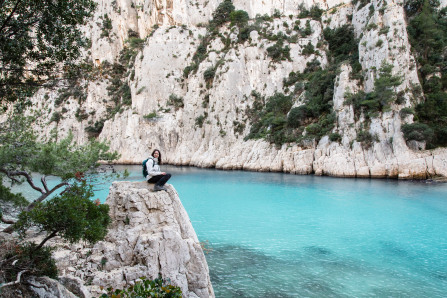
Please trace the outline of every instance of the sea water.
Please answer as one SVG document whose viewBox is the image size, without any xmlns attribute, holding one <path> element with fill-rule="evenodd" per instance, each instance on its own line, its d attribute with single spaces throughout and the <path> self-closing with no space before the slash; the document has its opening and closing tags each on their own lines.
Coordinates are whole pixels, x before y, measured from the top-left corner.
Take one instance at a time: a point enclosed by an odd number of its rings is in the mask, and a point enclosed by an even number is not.
<svg viewBox="0 0 447 298">
<path fill-rule="evenodd" d="M 174 175 L 169 182 L 174 185 L 187 212 L 199 239 L 203 244 L 216 297 L 447 297 L 447 184 L 371 179 L 355 179 L 292 175 L 279 173 L 263 173 L 164 166 L 164 170 Z M 129 169 L 131 174 L 126 180 L 141 180 L 141 166 L 117 166 L 118 170 Z M 103 202 L 107 196 L 110 181 L 99 187 L 96 194 Z"/>
</svg>

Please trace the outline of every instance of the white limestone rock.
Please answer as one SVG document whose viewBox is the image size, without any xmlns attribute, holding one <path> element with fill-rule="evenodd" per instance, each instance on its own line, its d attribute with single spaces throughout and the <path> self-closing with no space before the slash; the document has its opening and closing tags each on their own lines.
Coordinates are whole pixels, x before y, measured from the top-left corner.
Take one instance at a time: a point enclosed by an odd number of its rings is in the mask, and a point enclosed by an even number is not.
<svg viewBox="0 0 447 298">
<path fill-rule="evenodd" d="M 106 121 L 99 138 L 109 142 L 112 149 L 122 154 L 117 163 L 141 163 L 155 147 L 164 153 L 165 161 L 170 164 L 261 171 L 281 171 L 300 174 L 311 173 L 349 177 L 395 177 L 406 179 L 444 175 L 447 169 L 443 162 L 447 149 L 431 150 L 412 150 L 407 146 L 400 125 L 413 122 L 411 116 L 401 119 L 398 112 L 404 107 L 414 107 L 419 98 L 412 93 L 413 86 L 420 87 L 415 62 L 409 43 L 402 0 L 372 1 L 359 10 L 350 1 L 282 0 L 257 1 L 253 0 L 233 0 L 236 9 L 246 10 L 250 17 L 278 12 L 282 16 L 262 25 L 273 35 L 295 27 L 300 3 L 309 8 L 315 4 L 325 10 L 321 22 L 309 19 L 313 33 L 305 38 L 299 37 L 296 43 L 284 42 L 290 49 L 291 60 L 273 62 L 265 50 L 276 42 L 262 37 L 262 32 L 252 31 L 246 43 L 232 44 L 229 51 L 223 51 L 225 45 L 222 38 L 214 38 L 207 47 L 208 55 L 200 64 L 196 73 L 190 73 L 188 78 L 183 77 L 183 70 L 192 63 L 192 58 L 207 30 L 198 23 L 207 24 L 221 0 L 178 1 L 162 0 L 126 0 L 108 1 L 98 0 L 99 6 L 94 19 L 85 29 L 92 39 L 91 60 L 100 66 L 105 61 L 114 62 L 127 39 L 129 29 L 138 33 L 141 38 L 147 38 L 131 69 L 135 74 L 128 77 L 132 98 L 132 106 Z M 301 72 L 306 68 L 306 64 L 316 58 L 324 68 L 328 63 L 322 30 L 327 26 L 333 29 L 351 23 L 359 42 L 359 61 L 365 73 L 363 85 L 350 78 L 351 66 L 342 65 L 336 79 L 333 100 L 337 122 L 333 132 L 341 135 L 340 145 L 326 139 L 316 144 L 299 145 L 292 143 L 279 147 L 262 140 L 244 140 L 252 125 L 245 112 L 253 105 L 252 90 L 268 98 L 276 92 L 284 92 L 283 80 L 292 72 Z M 365 118 L 362 114 L 356 120 L 353 107 L 345 103 L 345 92 L 372 91 L 375 79 L 383 62 L 393 64 L 393 74 L 403 76 L 402 84 L 395 90 L 403 93 L 404 103 L 392 105 L 390 111 L 372 119 L 367 131 L 376 138 L 369 148 L 355 141 Z M 76 100 L 70 98 L 61 123 L 52 122 L 43 128 L 46 137 L 54 127 L 64 136 L 71 130 L 79 143 L 87 142 L 88 136 L 84 129 L 105 117 L 110 100 L 107 89 L 108 79 L 104 77 L 88 84 L 86 102 L 81 106 L 89 118 L 80 122 L 74 116 L 80 107 Z M 54 104 L 57 92 L 41 91 L 33 99 L 36 107 L 43 110 L 60 111 Z M 102 37 L 102 20 L 106 13 L 112 21 L 111 37 Z M 239 29 L 225 25 L 218 31 L 225 37 L 236 38 Z M 170 94 L 183 98 L 184 108 L 176 108 L 168 104 Z M 203 74 L 209 67 L 216 67 L 213 83 L 205 82 Z M 306 56 L 302 54 L 302 48 L 310 42 L 319 53 Z M 294 107 L 303 104 L 304 94 L 293 97 Z M 143 117 L 154 111 L 158 116 L 148 121 Z M 300 28 L 304 26 L 306 19 L 300 19 Z M 160 25 L 154 32 L 153 25 Z M 291 94 L 295 86 L 290 86 Z"/>
<path fill-rule="evenodd" d="M 179 286 L 182 290 L 184 297 L 214 297 L 213 291 L 210 280 L 208 266 L 200 244 L 186 212 L 182 205 L 175 189 L 170 185 L 166 185 L 168 192 L 151 192 L 153 185 L 143 182 L 113 182 L 106 202 L 110 207 L 110 214 L 112 221 L 108 234 L 104 241 L 99 242 L 92 247 L 81 245 L 72 246 L 69 255 L 60 252 L 65 249 L 60 249 L 55 256 L 60 269 L 91 283 L 88 287 L 94 296 L 100 295 L 99 286 L 105 287 L 121 288 L 133 283 L 141 277 L 156 278 L 162 273 L 163 278 L 169 278 L 173 285 Z"/>
</svg>

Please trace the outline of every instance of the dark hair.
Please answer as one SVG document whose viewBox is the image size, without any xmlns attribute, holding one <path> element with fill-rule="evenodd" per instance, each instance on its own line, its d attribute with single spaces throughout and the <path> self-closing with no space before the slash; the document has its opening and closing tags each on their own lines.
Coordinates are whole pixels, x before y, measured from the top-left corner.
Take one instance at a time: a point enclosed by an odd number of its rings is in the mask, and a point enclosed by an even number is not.
<svg viewBox="0 0 447 298">
<path fill-rule="evenodd" d="M 157 152 L 159 153 L 158 162 L 159 165 L 163 164 L 162 163 L 162 156 L 160 150 L 156 149 L 154 149 L 151 155 L 153 157 L 154 157 L 154 153 Z"/>
</svg>

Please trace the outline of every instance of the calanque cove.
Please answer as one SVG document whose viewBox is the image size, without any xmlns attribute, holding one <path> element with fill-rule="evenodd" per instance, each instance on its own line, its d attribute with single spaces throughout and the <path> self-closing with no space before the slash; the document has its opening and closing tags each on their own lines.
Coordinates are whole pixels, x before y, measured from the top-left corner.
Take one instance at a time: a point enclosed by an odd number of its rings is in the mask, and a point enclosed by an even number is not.
<svg viewBox="0 0 447 298">
<path fill-rule="evenodd" d="M 89 41 L 78 57 L 76 71 L 65 70 L 51 86 L 41 86 L 27 97 L 28 105 L 20 112 L 26 115 L 39 110 L 40 123 L 33 126 L 40 139 L 72 137 L 73 144 L 84 146 L 92 139 L 105 143 L 119 156 L 110 163 L 140 165 L 155 147 L 163 152 L 163 164 L 208 168 L 358 178 L 390 178 L 404 180 L 445 180 L 447 176 L 447 0 L 323 0 L 95 0 L 96 6 L 79 30 Z M 71 244 L 57 237 L 47 242 L 57 248 L 52 252 L 61 278 L 57 281 L 36 276 L 29 287 L 38 297 L 99 297 L 107 287 L 122 289 L 144 276 L 155 280 L 159 274 L 181 289 L 183 297 L 214 297 L 207 262 L 201 245 L 174 186 L 169 184 L 167 191 L 151 192 L 151 185 L 144 182 L 119 182 L 112 183 L 105 205 L 109 206 L 110 223 L 105 239 L 92 244 L 82 242 Z M 3 243 L 18 236 L 14 233 L 0 233 Z M 45 236 L 28 233 L 29 238 L 38 244 Z M 4 110 L 12 111 L 14 103 L 1 101 Z M 0 114 L 0 122 L 7 123 L 9 113 Z M 5 169 L 1 175 L 10 176 Z M 2 21 L 7 23 L 8 13 Z"/>
</svg>

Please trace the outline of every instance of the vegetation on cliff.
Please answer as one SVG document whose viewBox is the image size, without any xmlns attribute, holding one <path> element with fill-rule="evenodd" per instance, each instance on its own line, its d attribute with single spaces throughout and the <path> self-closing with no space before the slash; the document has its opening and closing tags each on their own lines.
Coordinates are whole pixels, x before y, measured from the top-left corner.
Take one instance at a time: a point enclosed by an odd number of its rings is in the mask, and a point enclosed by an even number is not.
<svg viewBox="0 0 447 298">
<path fill-rule="evenodd" d="M 98 160 L 110 160 L 118 158 L 116 153 L 108 153 L 108 145 L 92 140 L 84 145 L 77 145 L 71 135 L 58 141 L 57 134 L 51 136 L 48 140 L 40 141 L 32 127 L 36 123 L 34 118 L 26 118 L 19 116 L 10 116 L 8 121 L 1 123 L 0 138 L 0 176 L 2 195 L 0 199 L 2 205 L 8 202 L 20 209 L 18 220 L 8 219 L 0 212 L 2 222 L 9 225 L 3 232 L 18 231 L 21 237 L 13 241 L 1 243 L 0 255 L 2 256 L 0 264 L 2 287 L 20 286 L 21 281 L 26 280 L 27 276 L 46 275 L 54 278 L 58 273 L 51 256 L 51 248 L 43 245 L 54 236 L 59 236 L 72 243 L 82 240 L 88 241 L 93 243 L 103 239 L 107 232 L 107 227 L 110 221 L 107 205 L 95 204 L 91 199 L 93 195 L 92 189 L 93 175 L 98 167 Z M 10 189 L 12 185 L 27 182 L 31 188 L 38 192 L 35 200 L 28 202 L 21 195 L 13 194 Z M 44 238 L 38 243 L 30 243 L 25 240 L 26 234 L 31 230 L 45 232 Z M 47 176 L 59 177 L 60 181 L 56 186 L 50 186 L 47 182 Z M 41 174 L 39 186 L 33 177 L 36 172 Z"/>
<path fill-rule="evenodd" d="M 406 140 L 426 141 L 427 148 L 434 148 L 440 146 L 447 146 L 447 8 L 439 9 L 439 2 L 426 0 L 413 0 L 406 3 L 405 8 L 408 20 L 408 32 L 412 49 L 417 61 L 419 78 L 421 82 L 424 95 L 423 100 L 416 106 L 414 118 L 415 123 L 411 124 L 407 124 L 402 127 Z"/>
</svg>

